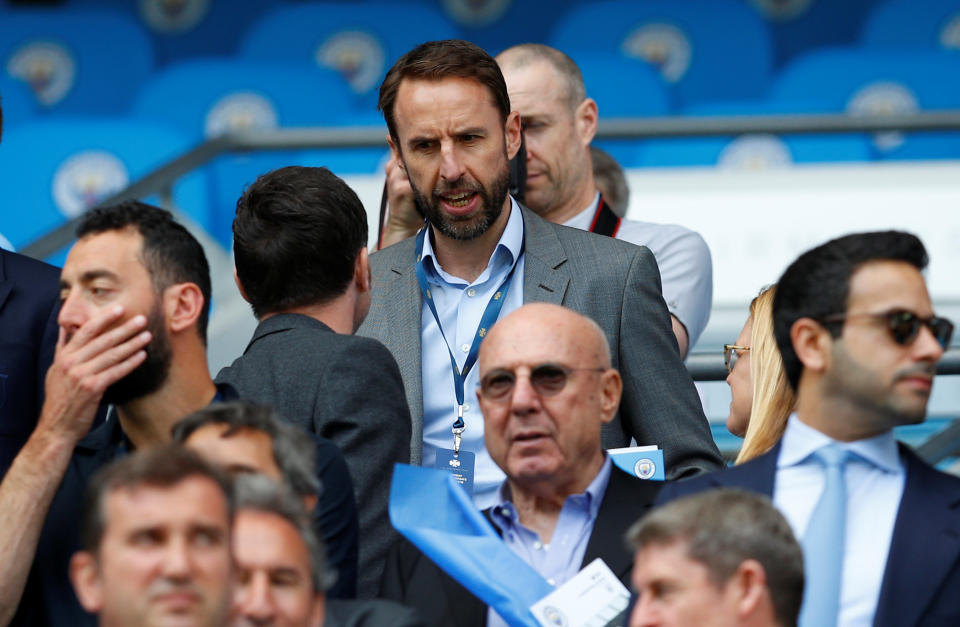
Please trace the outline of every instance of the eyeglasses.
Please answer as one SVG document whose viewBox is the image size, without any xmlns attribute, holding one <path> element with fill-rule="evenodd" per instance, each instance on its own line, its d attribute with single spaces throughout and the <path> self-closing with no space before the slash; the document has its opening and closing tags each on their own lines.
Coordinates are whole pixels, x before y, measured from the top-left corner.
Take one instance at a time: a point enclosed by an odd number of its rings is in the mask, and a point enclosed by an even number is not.
<svg viewBox="0 0 960 627">
<path fill-rule="evenodd" d="M 554 396 L 563 390 L 572 374 L 578 371 L 604 372 L 607 368 L 597 367 L 573 368 L 557 364 L 541 364 L 531 369 L 529 376 L 530 382 L 535 391 L 542 396 Z M 515 387 L 517 376 L 514 372 L 503 369 L 497 369 L 489 372 L 481 379 L 478 386 L 483 396 L 492 400 L 501 400 L 509 396 Z"/>
<path fill-rule="evenodd" d="M 740 351 L 750 351 L 750 347 L 731 344 L 725 344 L 723 347 L 724 364 L 728 372 L 732 372 L 740 357 Z"/>
<path fill-rule="evenodd" d="M 910 311 L 895 309 L 887 312 L 875 313 L 833 314 L 818 319 L 823 323 L 842 322 L 851 318 L 863 317 L 884 321 L 893 340 L 899 345 L 907 345 L 913 342 L 919 334 L 921 326 L 926 326 L 931 332 L 942 348 L 946 349 L 950 343 L 954 329 L 953 323 L 948 319 L 935 316 L 921 317 Z"/>
</svg>

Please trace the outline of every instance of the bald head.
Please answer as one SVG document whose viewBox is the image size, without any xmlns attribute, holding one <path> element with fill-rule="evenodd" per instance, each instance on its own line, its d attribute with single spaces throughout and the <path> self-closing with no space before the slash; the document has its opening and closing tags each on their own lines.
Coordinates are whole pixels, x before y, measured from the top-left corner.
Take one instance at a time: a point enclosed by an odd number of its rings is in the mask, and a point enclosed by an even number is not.
<svg viewBox="0 0 960 627">
<path fill-rule="evenodd" d="M 528 43 L 514 46 L 503 51 L 495 58 L 506 78 L 507 72 L 538 65 L 549 67 L 553 73 L 558 95 L 564 99 L 571 113 L 576 110 L 577 106 L 586 98 L 586 91 L 581 71 L 573 60 L 569 56 L 557 49 L 541 44 Z M 508 80 L 508 92 L 512 89 Z"/>
<path fill-rule="evenodd" d="M 595 322 L 571 310 L 552 304 L 528 304 L 511 313 L 493 327 L 481 346 L 478 363 L 481 385 L 477 395 L 484 418 L 485 442 L 492 459 L 506 474 L 513 489 L 555 494 L 559 497 L 582 492 L 596 475 L 604 459 L 601 443 L 602 424 L 612 420 L 616 413 L 622 389 L 619 373 L 610 367 L 610 354 L 606 337 Z"/>
</svg>

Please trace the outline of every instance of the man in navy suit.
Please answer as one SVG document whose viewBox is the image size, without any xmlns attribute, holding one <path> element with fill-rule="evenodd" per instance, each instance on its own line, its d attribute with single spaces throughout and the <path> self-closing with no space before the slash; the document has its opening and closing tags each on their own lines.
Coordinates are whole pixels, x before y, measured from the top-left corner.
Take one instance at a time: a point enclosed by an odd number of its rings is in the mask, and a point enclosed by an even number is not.
<svg viewBox="0 0 960 627">
<path fill-rule="evenodd" d="M 913 235 L 893 231 L 848 235 L 808 251 L 790 265 L 779 281 L 773 310 L 775 334 L 789 380 L 799 400 L 781 441 L 768 453 L 740 467 L 666 487 L 661 499 L 723 485 L 741 487 L 768 494 L 786 517 L 804 546 L 808 586 L 800 624 L 898 626 L 960 624 L 960 479 L 934 470 L 893 438 L 894 426 L 923 422 L 937 364 L 951 338 L 954 325 L 934 314 L 922 273 L 928 258 L 922 243 Z M 813 615 L 829 607 L 835 614 L 814 620 Z"/>
</svg>

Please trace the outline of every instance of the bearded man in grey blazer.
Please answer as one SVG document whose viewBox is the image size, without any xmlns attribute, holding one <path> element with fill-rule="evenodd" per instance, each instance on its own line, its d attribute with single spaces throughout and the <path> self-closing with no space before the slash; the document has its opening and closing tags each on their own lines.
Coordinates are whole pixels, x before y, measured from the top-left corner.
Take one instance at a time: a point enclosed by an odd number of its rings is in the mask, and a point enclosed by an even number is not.
<svg viewBox="0 0 960 627">
<path fill-rule="evenodd" d="M 493 322 L 526 302 L 546 302 L 564 305 L 594 319 L 606 333 L 615 367 L 623 374 L 624 398 L 617 416 L 603 428 L 603 444 L 607 447 L 627 446 L 632 440 L 662 447 L 668 478 L 686 477 L 722 466 L 692 381 L 683 366 L 662 295 L 658 268 L 650 249 L 548 223 L 508 196 L 508 161 L 516 155 L 522 138 L 519 115 L 511 110 L 504 79 L 496 62 L 480 48 L 460 40 L 424 43 L 403 56 L 389 71 L 381 87 L 379 104 L 387 123 L 392 153 L 410 180 L 416 204 L 429 223 L 419 235 L 370 256 L 374 283 L 370 313 L 358 332 L 381 340 L 392 352 L 400 367 L 413 421 L 411 461 L 430 466 L 464 450 L 477 505 L 489 506 L 504 476 L 484 448 L 482 419 L 476 404 L 476 369 L 471 367 L 481 340 Z"/>
</svg>

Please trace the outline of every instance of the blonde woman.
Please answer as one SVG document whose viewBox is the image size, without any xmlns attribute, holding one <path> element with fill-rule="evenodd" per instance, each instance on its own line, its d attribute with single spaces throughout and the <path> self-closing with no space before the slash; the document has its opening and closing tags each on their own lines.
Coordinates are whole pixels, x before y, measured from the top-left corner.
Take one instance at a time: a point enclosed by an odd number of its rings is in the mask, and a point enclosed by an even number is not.
<svg viewBox="0 0 960 627">
<path fill-rule="evenodd" d="M 727 424 L 728 431 L 745 439 L 735 462 L 741 464 L 769 450 L 782 436 L 789 414 L 794 410 L 795 398 L 786 377 L 772 329 L 772 309 L 775 285 L 762 290 L 750 305 L 750 315 L 734 345 L 724 345 L 724 357 L 729 373 L 726 380 L 731 390 L 732 399 Z"/>
</svg>

